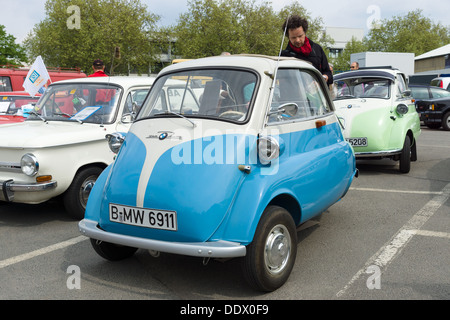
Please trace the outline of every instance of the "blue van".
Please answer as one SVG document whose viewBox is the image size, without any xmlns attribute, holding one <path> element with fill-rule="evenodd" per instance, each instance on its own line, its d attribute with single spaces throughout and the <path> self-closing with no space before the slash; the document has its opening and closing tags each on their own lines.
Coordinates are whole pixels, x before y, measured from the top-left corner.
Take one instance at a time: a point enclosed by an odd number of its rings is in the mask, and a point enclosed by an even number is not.
<svg viewBox="0 0 450 320">
<path fill-rule="evenodd" d="M 160 72 L 127 135 L 117 133 L 108 136 L 110 147 L 117 155 L 115 162 L 103 171 L 90 194 L 84 218 L 79 224 L 80 232 L 90 238 L 93 247 L 100 256 L 110 260 L 119 260 L 131 256 L 138 249 L 208 258 L 240 258 L 246 278 L 251 286 L 261 291 L 274 291 L 286 282 L 294 265 L 297 251 L 297 227 L 306 221 L 324 212 L 346 194 L 357 172 L 353 150 L 344 137 L 325 83 L 320 73 L 309 64 L 297 59 L 250 55 L 234 55 L 199 59 L 172 65 Z"/>
</svg>

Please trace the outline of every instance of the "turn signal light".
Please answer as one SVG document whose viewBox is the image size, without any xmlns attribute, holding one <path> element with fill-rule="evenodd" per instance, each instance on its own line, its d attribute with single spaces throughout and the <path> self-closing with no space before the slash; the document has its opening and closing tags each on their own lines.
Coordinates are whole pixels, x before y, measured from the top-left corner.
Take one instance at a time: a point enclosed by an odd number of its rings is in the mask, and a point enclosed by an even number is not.
<svg viewBox="0 0 450 320">
<path fill-rule="evenodd" d="M 316 128 L 319 128 L 326 125 L 326 120 L 318 120 L 314 123 L 316 124 Z"/>
<path fill-rule="evenodd" d="M 36 177 L 36 182 L 40 183 L 43 182 L 51 181 L 52 180 L 52 176 L 50 175 L 42 175 L 44 176 L 40 176 Z"/>
</svg>

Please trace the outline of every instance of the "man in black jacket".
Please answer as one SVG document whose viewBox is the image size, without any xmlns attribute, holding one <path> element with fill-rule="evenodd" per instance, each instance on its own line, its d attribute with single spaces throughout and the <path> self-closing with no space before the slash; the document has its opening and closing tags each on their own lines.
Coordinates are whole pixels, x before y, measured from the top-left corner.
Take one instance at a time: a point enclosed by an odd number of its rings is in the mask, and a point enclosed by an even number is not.
<svg viewBox="0 0 450 320">
<path fill-rule="evenodd" d="M 328 62 L 327 58 L 321 46 L 306 37 L 306 33 L 308 29 L 308 24 L 307 20 L 297 15 L 291 15 L 284 23 L 282 28 L 289 40 L 289 44 L 287 45 L 286 49 L 281 52 L 281 56 L 295 57 L 309 62 L 322 73 L 327 84 L 333 84 L 333 77 Z"/>
</svg>

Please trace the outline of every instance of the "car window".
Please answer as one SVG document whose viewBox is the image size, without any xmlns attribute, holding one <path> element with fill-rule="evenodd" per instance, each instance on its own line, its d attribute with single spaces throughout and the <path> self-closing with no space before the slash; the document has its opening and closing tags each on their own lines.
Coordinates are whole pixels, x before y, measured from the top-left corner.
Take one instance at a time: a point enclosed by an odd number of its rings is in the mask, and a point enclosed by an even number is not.
<svg viewBox="0 0 450 320">
<path fill-rule="evenodd" d="M 36 105 L 35 110 L 39 115 L 30 116 L 29 119 L 34 120 L 43 116 L 46 120 L 68 120 L 81 121 L 93 123 L 110 123 L 115 119 L 118 99 L 123 89 L 109 84 L 87 84 L 77 83 L 75 84 L 55 84 L 47 89 Z"/>
<path fill-rule="evenodd" d="M 254 95 L 255 85 L 257 78 L 256 74 L 246 70 L 210 69 L 200 70 L 196 69 L 194 70 L 183 70 L 175 73 L 162 76 L 154 83 L 151 91 L 137 119 L 149 117 L 173 116 L 180 115 L 187 117 L 206 117 L 214 119 L 227 120 L 242 122 L 248 118 L 251 107 L 251 99 Z"/>
<path fill-rule="evenodd" d="M 407 90 L 406 88 L 406 84 L 405 79 L 401 74 L 398 74 L 396 78 L 397 78 L 397 83 L 398 93 L 401 94 Z"/>
<path fill-rule="evenodd" d="M 360 98 L 380 98 L 385 99 L 390 98 L 390 93 L 392 80 L 381 78 L 349 78 L 347 79 L 335 81 L 336 91 L 337 89 L 335 100 L 345 99 Z"/>
<path fill-rule="evenodd" d="M 428 88 L 424 87 L 410 87 L 411 91 L 412 91 L 412 95 L 414 98 L 415 99 L 426 99 L 430 98 L 428 90 Z"/>
<path fill-rule="evenodd" d="M 5 76 L 0 76 L 0 92 L 7 92 L 12 91 L 12 88 L 10 78 Z"/>
<path fill-rule="evenodd" d="M 434 98 L 450 97 L 450 91 L 445 90 L 436 88 L 430 88 L 433 99 Z"/>
<path fill-rule="evenodd" d="M 123 110 L 122 116 L 126 114 L 130 114 L 130 113 L 134 114 L 134 115 L 138 113 L 149 90 L 150 89 L 134 89 L 129 92 L 126 99 L 125 103 L 125 107 Z"/>
<path fill-rule="evenodd" d="M 295 69 L 280 69 L 277 73 L 277 79 L 271 104 L 271 108 L 269 114 L 269 123 L 274 122 L 301 119 L 324 115 L 332 110 L 322 90 L 317 78 L 308 72 Z"/>
</svg>

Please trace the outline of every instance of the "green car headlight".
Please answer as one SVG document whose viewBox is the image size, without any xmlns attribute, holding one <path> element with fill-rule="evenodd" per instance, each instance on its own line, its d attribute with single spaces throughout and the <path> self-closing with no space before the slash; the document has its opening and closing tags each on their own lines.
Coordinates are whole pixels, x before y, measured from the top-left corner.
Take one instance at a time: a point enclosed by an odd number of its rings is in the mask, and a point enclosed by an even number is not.
<svg viewBox="0 0 450 320">
<path fill-rule="evenodd" d="M 403 115 L 406 114 L 409 110 L 408 106 L 404 104 L 400 104 L 396 107 L 396 111 L 399 115 Z"/>
<path fill-rule="evenodd" d="M 20 163 L 22 172 L 27 175 L 29 176 L 33 176 L 37 174 L 39 170 L 39 163 L 37 159 L 33 154 L 29 153 L 28 153 L 23 156 L 22 157 Z"/>
</svg>

